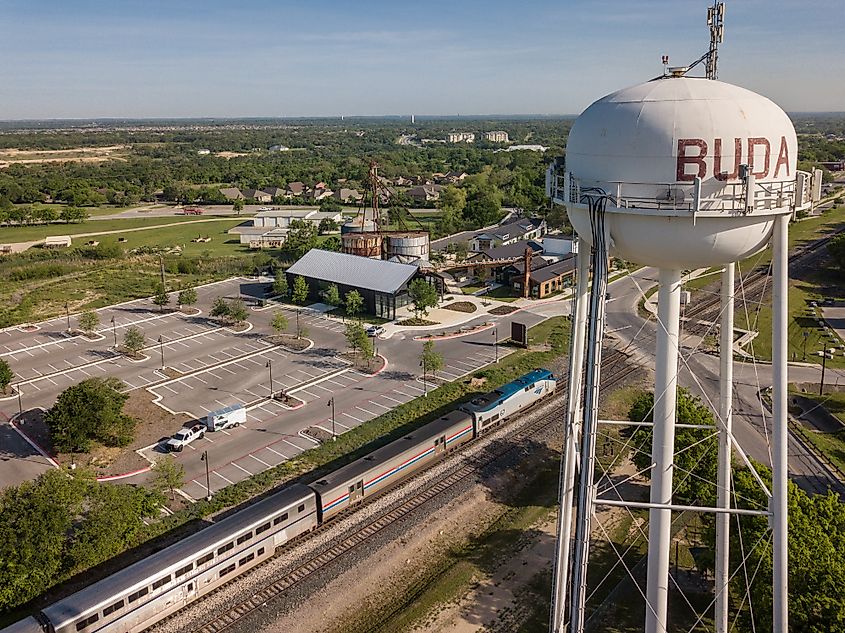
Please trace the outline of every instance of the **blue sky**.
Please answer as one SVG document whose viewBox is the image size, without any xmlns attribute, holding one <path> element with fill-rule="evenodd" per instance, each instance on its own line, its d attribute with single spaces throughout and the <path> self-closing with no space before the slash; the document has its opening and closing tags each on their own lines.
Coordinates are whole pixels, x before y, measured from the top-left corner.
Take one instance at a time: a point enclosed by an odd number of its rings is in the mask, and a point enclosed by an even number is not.
<svg viewBox="0 0 845 633">
<path fill-rule="evenodd" d="M 453 0 L 445 2 L 210 0 L 0 0 L 0 119 L 90 117 L 295 116 L 409 114 L 578 113 L 597 98 L 615 90 L 661 73 L 660 56 L 669 53 L 672 64 L 688 63 L 707 49 L 706 0 Z M 845 38 L 842 34 L 845 12 L 842 0 L 728 0 L 725 38 L 720 57 L 720 78 L 765 94 L 790 111 L 845 111 Z"/>
</svg>

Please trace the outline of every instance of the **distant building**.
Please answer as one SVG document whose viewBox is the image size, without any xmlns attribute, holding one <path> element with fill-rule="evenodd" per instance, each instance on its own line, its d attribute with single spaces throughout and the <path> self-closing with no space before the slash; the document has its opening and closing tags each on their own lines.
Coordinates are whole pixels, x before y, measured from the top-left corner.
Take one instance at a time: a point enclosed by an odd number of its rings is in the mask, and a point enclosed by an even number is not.
<svg viewBox="0 0 845 633">
<path fill-rule="evenodd" d="M 326 187 L 316 187 L 309 193 L 309 197 L 315 201 L 319 201 L 332 196 L 334 191 Z"/>
<path fill-rule="evenodd" d="M 228 200 L 232 200 L 243 199 L 245 198 L 244 194 L 238 188 L 233 187 L 229 188 L 223 188 L 219 189 L 220 193 Z"/>
<path fill-rule="evenodd" d="M 475 235 L 470 241 L 469 247 L 471 251 L 479 252 L 516 243 L 521 240 L 532 240 L 542 237 L 546 231 L 546 221 L 541 218 L 532 218 L 528 219 L 522 219 L 503 225 L 498 226 Z"/>
<path fill-rule="evenodd" d="M 829 161 L 821 162 L 820 165 L 830 171 L 845 171 L 845 160 L 840 160 L 838 161 Z"/>
<path fill-rule="evenodd" d="M 266 187 L 261 190 L 268 194 L 273 198 L 281 198 L 285 196 L 285 189 L 280 187 L 272 186 L 274 187 Z"/>
<path fill-rule="evenodd" d="M 507 148 L 500 149 L 494 150 L 497 152 L 503 151 L 507 152 L 520 151 L 531 151 L 544 152 L 548 150 L 548 147 L 537 144 L 526 144 L 522 145 L 512 145 Z"/>
<path fill-rule="evenodd" d="M 72 241 L 70 236 L 49 236 L 45 238 L 44 247 L 49 249 L 60 248 L 66 248 L 71 246 Z"/>
<path fill-rule="evenodd" d="M 290 198 L 303 195 L 306 191 L 306 185 L 299 181 L 295 181 L 288 184 L 285 191 L 285 196 Z"/>
<path fill-rule="evenodd" d="M 405 191 L 406 196 L 415 202 L 419 203 L 430 202 L 439 200 L 443 187 L 440 185 L 422 185 L 418 186 L 412 187 Z"/>
<path fill-rule="evenodd" d="M 549 263 L 536 268 L 532 265 L 532 269 L 529 275 L 530 292 L 529 296 L 536 298 L 543 298 L 570 286 L 575 272 L 575 257 L 571 256 L 554 263 Z M 516 274 L 511 279 L 511 286 L 516 293 L 521 293 L 524 279 L 522 275 Z M 520 270 L 524 271 L 524 264 Z"/>
<path fill-rule="evenodd" d="M 468 143 L 475 143 L 475 134 L 471 132 L 454 132 L 448 134 L 446 140 L 450 143 L 459 143 L 463 142 Z"/>
<path fill-rule="evenodd" d="M 210 154 L 210 150 L 208 149 L 201 149 L 197 151 L 198 156 L 199 155 L 208 155 Z"/>
<path fill-rule="evenodd" d="M 246 189 L 242 191 L 243 197 L 247 199 L 254 200 L 261 203 L 267 203 L 272 202 L 273 196 L 267 193 L 262 190 L 252 189 Z"/>
<path fill-rule="evenodd" d="M 277 144 L 269 147 L 269 151 L 272 152 L 281 152 L 288 151 L 291 149 L 288 147 L 283 145 Z"/>
<path fill-rule="evenodd" d="M 344 220 L 341 212 L 329 212 L 310 209 L 293 209 L 284 208 L 257 212 L 250 222 L 231 228 L 227 233 L 239 236 L 241 244 L 248 245 L 252 248 L 279 248 L 284 242 L 292 222 L 296 220 L 304 221 L 317 226 L 322 220 L 327 219 L 339 224 Z"/>
<path fill-rule="evenodd" d="M 355 189 L 346 188 L 341 188 L 333 193 L 333 197 L 343 203 L 357 203 L 363 199 L 363 195 Z"/>
<path fill-rule="evenodd" d="M 504 131 L 490 131 L 484 133 L 484 138 L 486 141 L 500 143 L 508 143 L 509 141 L 508 133 Z"/>
</svg>

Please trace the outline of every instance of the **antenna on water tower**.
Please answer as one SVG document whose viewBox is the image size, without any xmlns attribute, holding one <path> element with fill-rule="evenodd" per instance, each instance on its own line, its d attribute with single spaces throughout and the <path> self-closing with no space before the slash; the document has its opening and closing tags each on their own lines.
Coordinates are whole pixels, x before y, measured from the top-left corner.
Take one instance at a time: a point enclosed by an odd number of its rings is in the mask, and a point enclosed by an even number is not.
<svg viewBox="0 0 845 633">
<path fill-rule="evenodd" d="M 708 8 L 707 15 L 707 23 L 710 28 L 710 47 L 707 55 L 706 68 L 706 77 L 709 79 L 717 79 L 718 45 L 723 41 L 725 6 L 724 2 L 714 2 L 713 7 Z"/>
</svg>

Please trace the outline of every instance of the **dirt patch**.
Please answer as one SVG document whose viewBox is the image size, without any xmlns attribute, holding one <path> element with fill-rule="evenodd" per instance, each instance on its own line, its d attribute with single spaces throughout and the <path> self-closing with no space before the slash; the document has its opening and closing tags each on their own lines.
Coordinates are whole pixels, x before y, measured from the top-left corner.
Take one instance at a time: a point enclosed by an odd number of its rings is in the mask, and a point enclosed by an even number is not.
<svg viewBox="0 0 845 633">
<path fill-rule="evenodd" d="M 477 306 L 473 303 L 465 301 L 460 301 L 442 306 L 440 306 L 444 309 L 455 311 L 457 312 L 470 313 L 477 311 Z"/>
<path fill-rule="evenodd" d="M 227 159 L 229 159 L 237 157 L 248 156 L 248 153 L 227 151 L 215 152 L 215 156 Z"/>
<path fill-rule="evenodd" d="M 294 335 L 290 334 L 281 334 L 277 335 L 270 335 L 267 339 L 271 344 L 280 346 L 292 351 L 301 351 L 307 348 L 312 343 L 309 339 L 302 337 L 298 338 Z"/>
<path fill-rule="evenodd" d="M 115 146 L 72 148 L 57 150 L 40 150 L 10 149 L 0 150 L 0 158 L 4 164 L 32 164 L 66 162 L 84 162 L 93 163 L 114 160 L 125 160 L 126 149 L 130 146 L 124 145 L 113 145 Z"/>
<path fill-rule="evenodd" d="M 498 315 L 505 315 L 509 314 L 518 310 L 519 308 L 513 306 L 504 305 L 498 306 L 488 311 L 489 314 Z"/>
<path fill-rule="evenodd" d="M 338 357 L 352 364 L 356 370 L 366 374 L 373 375 L 383 369 L 387 362 L 382 356 L 370 357 L 365 359 L 359 354 L 356 355 L 350 352 L 346 352 L 338 355 Z"/>
</svg>

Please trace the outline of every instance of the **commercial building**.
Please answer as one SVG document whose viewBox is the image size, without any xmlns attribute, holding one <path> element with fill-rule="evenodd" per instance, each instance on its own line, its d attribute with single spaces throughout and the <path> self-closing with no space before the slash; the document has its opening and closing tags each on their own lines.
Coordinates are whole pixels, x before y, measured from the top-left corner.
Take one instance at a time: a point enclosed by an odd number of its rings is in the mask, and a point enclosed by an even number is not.
<svg viewBox="0 0 845 633">
<path fill-rule="evenodd" d="M 324 220 L 330 220 L 339 225 L 344 220 L 341 212 L 330 212 L 313 209 L 295 209 L 283 208 L 260 211 L 252 218 L 251 223 L 247 223 L 231 228 L 228 233 L 234 235 L 239 235 L 241 244 L 248 245 L 252 248 L 278 248 L 283 244 L 292 221 L 298 220 L 317 225 Z"/>
<path fill-rule="evenodd" d="M 475 143 L 475 134 L 471 132 L 454 132 L 447 135 L 447 142 L 452 143 L 459 143 L 463 142 L 468 143 Z"/>
<path fill-rule="evenodd" d="M 341 296 L 352 290 L 358 290 L 364 301 L 364 308 L 367 313 L 386 319 L 395 319 L 396 309 L 409 304 L 408 284 L 420 272 L 416 265 L 406 264 L 317 249 L 312 249 L 285 271 L 289 287 L 293 288 L 296 277 L 303 277 L 308 285 L 309 298 L 315 301 L 320 301 L 320 293 L 332 283 L 337 286 Z"/>
<path fill-rule="evenodd" d="M 504 131 L 490 131 L 484 133 L 484 140 L 491 142 L 504 143 L 508 143 L 509 141 L 508 133 Z"/>
<path fill-rule="evenodd" d="M 543 265 L 535 268 L 532 260 L 532 269 L 529 275 L 529 295 L 534 298 L 543 298 L 553 293 L 558 292 L 571 285 L 575 270 L 575 257 L 571 256 L 554 263 L 548 263 L 543 257 Z M 513 274 L 510 278 L 510 285 L 517 294 L 522 292 L 524 278 L 523 274 Z M 524 263 L 515 266 L 517 272 L 524 273 Z"/>
</svg>

